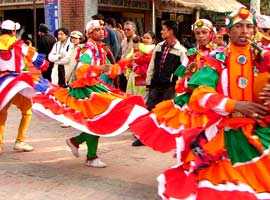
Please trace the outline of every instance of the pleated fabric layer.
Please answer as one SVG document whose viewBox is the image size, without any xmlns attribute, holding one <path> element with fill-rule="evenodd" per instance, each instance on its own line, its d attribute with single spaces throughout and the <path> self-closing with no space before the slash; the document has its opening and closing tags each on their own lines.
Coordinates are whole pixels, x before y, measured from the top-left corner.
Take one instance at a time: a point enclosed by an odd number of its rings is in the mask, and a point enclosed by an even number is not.
<svg viewBox="0 0 270 200">
<path fill-rule="evenodd" d="M 235 118 L 233 126 L 232 119 L 225 119 L 220 122 L 221 131 L 208 142 L 198 145 L 201 151 L 196 153 L 191 149 L 189 145 L 178 147 L 178 149 L 185 149 L 186 153 L 178 165 L 167 170 L 158 177 L 159 185 L 159 194 L 165 199 L 192 199 L 196 200 L 213 199 L 238 199 L 253 200 L 258 199 L 263 200 L 270 199 L 270 157 L 269 152 L 270 130 L 269 126 L 260 126 L 250 119 Z M 188 140 L 184 141 L 182 136 L 182 142 L 177 142 L 177 145 L 182 145 L 189 142 Z M 230 124 L 231 129 L 226 128 Z M 197 132 L 192 135 L 196 137 Z"/>
<path fill-rule="evenodd" d="M 34 102 L 33 107 L 34 111 L 47 116 L 63 123 L 66 123 L 79 130 L 88 133 L 101 136 L 114 136 L 119 134 L 128 129 L 128 124 L 135 120 L 135 119 L 148 112 L 146 108 L 142 97 L 138 96 L 126 96 L 121 94 L 121 92 L 114 92 L 109 86 L 105 85 L 100 82 L 95 80 L 95 83 L 87 85 L 83 87 L 76 87 L 60 88 L 57 86 L 53 86 L 41 81 L 36 86 L 39 91 L 33 99 Z M 76 86 L 76 83 L 72 84 Z"/>
<path fill-rule="evenodd" d="M 206 124 L 208 120 L 207 115 L 203 115 L 199 113 L 192 113 L 188 108 L 185 103 L 189 97 L 182 95 L 171 100 L 164 101 L 160 103 L 150 112 L 143 116 L 142 116 L 129 125 L 134 134 L 146 145 L 157 151 L 164 152 L 162 153 L 168 152 L 176 148 L 175 137 L 179 136 L 184 129 L 195 127 L 200 127 Z"/>
<path fill-rule="evenodd" d="M 33 85 L 34 87 L 33 79 L 32 77 L 26 74 L 19 74 L 14 72 L 14 73 L 8 72 L 10 73 L 4 73 L 0 74 L 0 110 L 2 110 L 9 101 L 18 93 L 19 93 L 29 98 L 31 98 L 34 94 L 34 90 Z"/>
</svg>

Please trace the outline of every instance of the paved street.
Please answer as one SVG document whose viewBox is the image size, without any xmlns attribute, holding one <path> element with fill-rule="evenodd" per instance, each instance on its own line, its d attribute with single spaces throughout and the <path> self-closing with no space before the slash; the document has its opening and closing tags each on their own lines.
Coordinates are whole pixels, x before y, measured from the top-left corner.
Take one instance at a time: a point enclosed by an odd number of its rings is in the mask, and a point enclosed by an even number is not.
<svg viewBox="0 0 270 200">
<path fill-rule="evenodd" d="M 107 168 L 101 169 L 91 168 L 84 165 L 84 161 L 86 153 L 86 145 L 80 146 L 80 158 L 74 158 L 64 141 L 68 138 L 78 133 L 78 131 L 72 128 L 61 128 L 60 123 L 53 121 L 44 121 L 33 114 L 26 141 L 33 145 L 35 149 L 33 152 L 23 153 L 18 153 L 13 150 L 14 141 L 16 137 L 20 114 L 14 106 L 10 108 L 5 133 L 3 153 L 0 156 L 0 199 L 11 200 L 87 200 L 159 200 L 157 193 L 157 183 L 156 178 L 163 170 L 175 163 L 171 153 L 163 154 L 154 151 L 147 147 L 130 147 L 134 137 L 131 132 L 127 132 L 119 136 L 111 138 L 101 138 L 98 152 L 103 161 L 108 164 Z"/>
</svg>

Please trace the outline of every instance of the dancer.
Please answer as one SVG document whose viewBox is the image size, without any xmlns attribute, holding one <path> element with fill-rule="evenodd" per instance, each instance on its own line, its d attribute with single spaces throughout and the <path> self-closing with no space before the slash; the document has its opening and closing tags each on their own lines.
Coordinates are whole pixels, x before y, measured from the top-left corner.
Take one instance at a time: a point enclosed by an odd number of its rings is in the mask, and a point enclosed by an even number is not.
<svg viewBox="0 0 270 200">
<path fill-rule="evenodd" d="M 269 82 L 270 56 L 270 51 L 254 51 L 255 44 L 250 45 L 250 41 L 253 37 L 257 19 L 245 8 L 241 8 L 227 15 L 226 20 L 230 42 L 223 53 L 210 54 L 215 58 L 209 67 L 204 67 L 193 75 L 188 83 L 193 89 L 189 102 L 190 109 L 195 112 L 211 112 L 217 116 L 210 119 L 206 125 L 182 131 L 182 141 L 177 142 L 178 155 L 185 155 L 185 160 L 181 159 L 178 165 L 165 171 L 159 178 L 159 193 L 163 199 L 194 199 L 198 200 L 209 199 L 243 199 L 247 200 L 264 199 L 270 199 L 270 179 L 264 177 L 270 177 L 270 161 L 269 152 L 270 130 L 270 86 Z M 260 83 L 268 79 L 268 84 Z"/>
<path fill-rule="evenodd" d="M 186 128 L 205 124 L 207 122 L 207 118 L 205 114 L 193 113 L 187 106 L 192 89 L 188 87 L 187 82 L 195 71 L 203 67 L 206 63 L 210 51 L 212 51 L 211 40 L 213 36 L 213 25 L 208 19 L 198 19 L 193 26 L 193 30 L 197 43 L 197 47 L 195 48 L 188 49 L 187 54 L 189 60 L 188 63 L 188 67 L 181 65 L 175 72 L 180 78 L 175 86 L 176 92 L 180 94 L 173 99 L 164 101 L 156 105 L 154 109 L 150 112 L 134 121 L 130 126 L 131 129 L 142 143 L 158 151 L 167 152 L 176 148 L 175 137 L 180 135 L 178 134 Z"/>
<path fill-rule="evenodd" d="M 29 63 L 31 63 L 38 69 L 46 70 L 48 66 L 48 62 L 45 60 L 46 56 L 45 54 L 38 54 L 33 47 L 26 45 L 23 40 L 16 40 L 16 31 L 20 29 L 20 24 L 16 22 L 9 20 L 3 21 L 1 26 L 0 45 L 0 154 L 2 150 L 3 136 L 7 114 L 9 108 L 12 104 L 16 105 L 18 109 L 20 109 L 22 117 L 19 125 L 17 138 L 14 146 L 14 150 L 20 151 L 24 151 L 28 152 L 33 150 L 32 146 L 24 142 L 26 133 L 29 125 L 32 113 L 31 108 L 32 104 L 31 102 L 31 98 L 34 93 L 33 85 L 34 86 L 32 77 L 26 74 L 22 74 L 22 71 L 25 67 L 25 60 Z"/>
<path fill-rule="evenodd" d="M 88 149 L 86 159 L 86 165 L 92 167 L 98 167 L 96 168 L 106 167 L 106 164 L 97 157 L 97 151 L 99 136 L 114 136 L 123 132 L 128 129 L 128 124 L 141 115 L 147 113 L 142 97 L 138 96 L 126 96 L 119 90 L 109 87 L 100 79 L 100 75 L 104 73 L 113 78 L 120 73 L 118 69 L 119 65 L 110 65 L 106 56 L 106 52 L 103 48 L 104 31 L 103 24 L 100 20 L 92 20 L 86 24 L 86 33 L 88 40 L 83 46 L 80 51 L 79 59 L 76 70 L 76 75 L 77 79 L 66 88 L 60 88 L 56 86 L 47 85 L 43 83 L 38 84 L 40 93 L 35 96 L 33 109 L 61 122 L 68 124 L 77 129 L 84 132 L 67 140 L 67 143 L 75 157 L 79 156 L 78 148 L 81 143 L 86 142 Z"/>
</svg>

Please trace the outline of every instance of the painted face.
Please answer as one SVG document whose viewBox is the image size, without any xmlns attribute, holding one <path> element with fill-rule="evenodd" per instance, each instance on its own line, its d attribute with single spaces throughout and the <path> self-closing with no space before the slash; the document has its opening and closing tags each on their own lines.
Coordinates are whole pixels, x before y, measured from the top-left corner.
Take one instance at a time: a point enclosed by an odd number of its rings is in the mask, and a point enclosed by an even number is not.
<svg viewBox="0 0 270 200">
<path fill-rule="evenodd" d="M 135 31 L 131 24 L 124 24 L 124 26 L 123 30 L 125 35 L 127 39 L 130 39 L 134 36 L 135 32 Z"/>
<path fill-rule="evenodd" d="M 202 28 L 196 28 L 194 32 L 197 43 L 199 46 L 206 45 L 209 43 L 212 36 L 212 34 L 208 29 Z"/>
<path fill-rule="evenodd" d="M 250 22 L 246 20 L 241 20 L 241 21 L 233 25 L 229 31 L 230 41 L 234 44 L 238 46 L 244 46 L 248 44 L 249 43 L 248 40 L 252 39 L 252 38 L 254 35 L 254 25 Z"/>
<path fill-rule="evenodd" d="M 149 45 L 154 43 L 153 39 L 149 33 L 145 33 L 142 38 L 142 42 L 146 45 Z"/>
<path fill-rule="evenodd" d="M 59 30 L 57 34 L 57 36 L 58 40 L 62 42 L 66 40 L 68 38 L 68 34 L 67 36 L 62 30 Z"/>
<path fill-rule="evenodd" d="M 91 38 L 95 41 L 102 41 L 104 38 L 104 29 L 102 28 L 97 28 L 93 30 L 91 34 Z"/>
</svg>

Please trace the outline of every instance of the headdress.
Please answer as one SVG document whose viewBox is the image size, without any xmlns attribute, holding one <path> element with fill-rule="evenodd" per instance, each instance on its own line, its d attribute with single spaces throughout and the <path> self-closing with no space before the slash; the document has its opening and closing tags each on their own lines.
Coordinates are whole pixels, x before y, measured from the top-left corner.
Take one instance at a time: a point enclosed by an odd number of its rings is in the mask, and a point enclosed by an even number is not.
<svg viewBox="0 0 270 200">
<path fill-rule="evenodd" d="M 253 24 L 253 25 L 257 26 L 257 22 L 256 18 L 247 8 L 243 7 L 227 15 L 225 19 L 225 25 L 229 28 L 230 28 L 235 24 L 241 21 L 242 20 L 246 20 Z"/>
<path fill-rule="evenodd" d="M 193 24 L 192 29 L 193 31 L 198 28 L 204 28 L 210 30 L 208 31 L 213 31 L 213 26 L 212 22 L 206 19 L 199 19 Z"/>
<path fill-rule="evenodd" d="M 18 22 L 15 22 L 11 20 L 6 20 L 2 22 L 1 27 L 2 29 L 9 30 L 19 30 L 21 26 L 20 25 Z"/>
<path fill-rule="evenodd" d="M 93 20 L 89 21 L 86 25 L 86 28 L 85 28 L 87 32 L 91 32 L 89 33 L 93 32 L 94 29 L 99 28 L 103 28 L 104 22 L 103 20 Z"/>
</svg>

